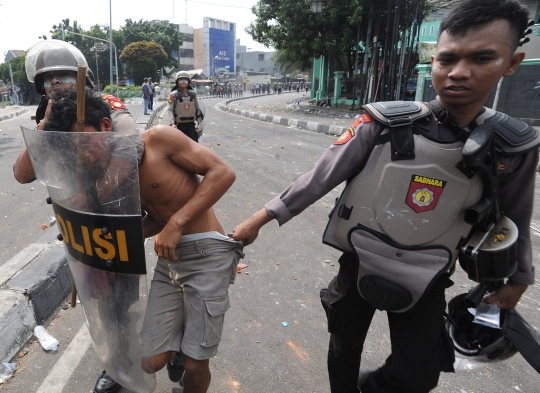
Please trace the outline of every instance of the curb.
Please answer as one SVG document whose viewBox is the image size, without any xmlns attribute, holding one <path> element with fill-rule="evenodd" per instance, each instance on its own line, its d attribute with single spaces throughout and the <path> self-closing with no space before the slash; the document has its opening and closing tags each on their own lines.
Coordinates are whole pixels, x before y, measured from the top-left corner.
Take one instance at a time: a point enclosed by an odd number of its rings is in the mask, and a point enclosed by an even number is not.
<svg viewBox="0 0 540 393">
<path fill-rule="evenodd" d="M 17 117 L 29 111 L 29 109 L 25 108 L 18 111 L 11 113 L 7 115 L 0 116 L 0 121 L 6 120 L 12 118 Z"/>
<path fill-rule="evenodd" d="M 58 230 L 55 226 L 48 230 L 33 243 L 25 248 L 0 267 L 0 304 L 5 305 L 0 310 L 0 363 L 8 362 L 32 336 L 34 327 L 43 323 L 65 299 L 71 291 L 72 279 L 62 242 L 57 240 Z"/>
<path fill-rule="evenodd" d="M 227 100 L 216 104 L 215 108 L 221 111 L 258 120 L 285 126 L 293 126 L 297 128 L 326 134 L 336 136 L 340 136 L 348 128 L 340 126 L 324 124 L 315 122 L 311 122 L 303 120 L 284 118 L 284 117 L 244 110 L 236 109 L 229 106 L 231 102 L 259 97 L 264 97 L 267 95 L 254 95 L 247 97 L 241 97 Z M 291 92 L 283 92 L 282 94 L 293 93 Z"/>
</svg>

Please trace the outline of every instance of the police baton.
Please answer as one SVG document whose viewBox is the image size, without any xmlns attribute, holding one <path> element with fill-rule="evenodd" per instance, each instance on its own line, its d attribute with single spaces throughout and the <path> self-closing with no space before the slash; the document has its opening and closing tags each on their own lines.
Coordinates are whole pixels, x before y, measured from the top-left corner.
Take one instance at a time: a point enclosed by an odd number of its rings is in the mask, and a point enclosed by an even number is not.
<svg viewBox="0 0 540 393">
<path fill-rule="evenodd" d="M 87 66 L 79 64 L 78 66 L 77 83 L 77 132 L 84 132 L 85 107 L 85 99 L 86 77 L 86 70 Z M 82 163 L 83 143 L 83 135 L 79 135 L 78 142 L 78 153 L 79 157 L 78 164 L 78 173 L 81 174 L 83 173 Z M 73 281 L 72 286 L 71 306 L 72 308 L 76 306 L 77 289 Z"/>
</svg>

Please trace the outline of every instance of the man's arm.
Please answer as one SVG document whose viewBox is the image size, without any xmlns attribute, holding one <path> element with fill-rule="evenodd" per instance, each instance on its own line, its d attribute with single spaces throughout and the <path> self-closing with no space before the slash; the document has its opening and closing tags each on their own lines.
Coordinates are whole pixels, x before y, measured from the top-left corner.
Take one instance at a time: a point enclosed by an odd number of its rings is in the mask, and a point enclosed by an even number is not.
<svg viewBox="0 0 540 393">
<path fill-rule="evenodd" d="M 207 211 L 221 198 L 234 182 L 236 178 L 234 171 L 218 156 L 214 152 L 199 144 L 194 142 L 188 137 L 169 126 L 161 125 L 151 130 L 145 140 L 147 145 L 151 145 L 152 150 L 161 152 L 171 160 L 177 166 L 187 171 L 204 177 L 194 194 L 186 204 L 170 217 L 169 221 L 157 236 L 155 244 L 155 249 L 158 255 L 170 260 L 175 260 L 175 248 L 182 235 L 183 227 L 194 218 Z"/>
<path fill-rule="evenodd" d="M 234 240 L 243 240 L 245 245 L 253 243 L 257 236 L 261 227 L 275 218 L 279 225 L 283 225 L 358 171 L 365 158 L 370 154 L 381 126 L 365 116 L 357 120 L 353 125 L 353 131 L 348 130 L 331 146 L 325 151 L 313 169 L 299 178 L 278 196 L 266 204 L 264 208 L 256 213 L 250 218 L 236 227 L 233 232 Z"/>
<path fill-rule="evenodd" d="M 538 151 L 535 150 L 523 155 L 502 159 L 508 173 L 501 174 L 501 211 L 517 225 L 519 233 L 517 248 L 517 260 L 518 266 L 516 272 L 508 278 L 508 282 L 483 301 L 500 308 L 509 309 L 515 308 L 521 297 L 529 285 L 534 284 L 534 267 L 532 263 L 532 247 L 530 239 L 530 223 L 533 209 L 535 182 L 535 176 L 538 160 Z"/>
</svg>

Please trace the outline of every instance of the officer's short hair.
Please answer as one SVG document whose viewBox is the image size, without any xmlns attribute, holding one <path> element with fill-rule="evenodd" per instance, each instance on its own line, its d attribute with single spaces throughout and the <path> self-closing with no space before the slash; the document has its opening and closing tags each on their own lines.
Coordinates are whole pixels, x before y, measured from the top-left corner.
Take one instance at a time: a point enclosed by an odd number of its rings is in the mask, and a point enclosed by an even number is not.
<svg viewBox="0 0 540 393">
<path fill-rule="evenodd" d="M 450 36 L 464 35 L 470 27 L 480 27 L 499 19 L 507 20 L 514 35 L 514 50 L 518 47 L 521 38 L 527 28 L 529 16 L 528 10 L 516 1 L 512 0 L 465 0 L 449 11 L 444 17 L 439 28 L 438 39 L 445 30 Z"/>
<path fill-rule="evenodd" d="M 50 131 L 70 131 L 77 120 L 77 91 L 70 89 L 59 89 L 51 92 L 49 97 L 52 101 L 51 115 L 45 125 L 45 130 Z M 92 126 L 101 132 L 101 123 L 104 118 L 111 118 L 110 106 L 103 99 L 100 94 L 94 92 L 90 89 L 86 87 L 85 94 L 85 125 Z"/>
</svg>

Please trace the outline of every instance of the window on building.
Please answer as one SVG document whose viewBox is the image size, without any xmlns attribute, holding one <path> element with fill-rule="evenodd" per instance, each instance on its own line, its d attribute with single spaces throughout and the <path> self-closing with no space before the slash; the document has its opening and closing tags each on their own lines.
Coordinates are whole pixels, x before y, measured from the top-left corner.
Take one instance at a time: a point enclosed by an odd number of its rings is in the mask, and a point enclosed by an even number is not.
<svg viewBox="0 0 540 393">
<path fill-rule="evenodd" d="M 237 53 L 236 55 L 236 59 L 240 59 L 240 53 Z"/>
<path fill-rule="evenodd" d="M 426 35 L 426 27 L 422 27 L 422 30 L 421 35 L 424 36 Z"/>
<path fill-rule="evenodd" d="M 180 49 L 179 53 L 181 58 L 185 57 L 189 58 L 193 58 L 194 56 L 194 50 L 192 49 Z"/>
<path fill-rule="evenodd" d="M 184 42 L 194 42 L 194 36 L 193 34 L 183 33 L 183 34 L 185 38 L 184 37 Z"/>
<path fill-rule="evenodd" d="M 434 27 L 436 26 L 433 25 L 431 26 L 430 27 L 430 35 L 433 35 L 434 33 Z"/>
<path fill-rule="evenodd" d="M 264 58 L 264 54 L 258 54 L 258 61 L 262 61 L 266 60 Z"/>
<path fill-rule="evenodd" d="M 240 66 L 236 66 L 236 73 L 239 73 L 241 71 Z"/>
</svg>

